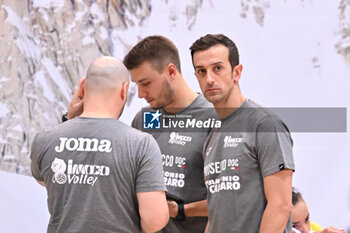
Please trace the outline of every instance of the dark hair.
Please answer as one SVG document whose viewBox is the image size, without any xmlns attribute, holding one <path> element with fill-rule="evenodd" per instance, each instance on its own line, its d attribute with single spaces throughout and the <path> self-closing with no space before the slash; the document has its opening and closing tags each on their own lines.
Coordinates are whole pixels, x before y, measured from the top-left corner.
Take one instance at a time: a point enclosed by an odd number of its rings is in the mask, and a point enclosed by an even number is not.
<svg viewBox="0 0 350 233">
<path fill-rule="evenodd" d="M 292 190 L 292 202 L 293 206 L 297 204 L 300 200 L 303 200 L 303 198 L 300 192 L 297 191 L 296 188 L 293 187 Z"/>
<path fill-rule="evenodd" d="M 207 34 L 207 35 L 200 38 L 194 42 L 190 48 L 191 52 L 192 62 L 193 64 L 193 56 L 196 51 L 201 51 L 206 50 L 214 46 L 219 44 L 223 45 L 228 48 L 229 54 L 229 61 L 231 65 L 232 69 L 237 65 L 239 64 L 239 55 L 238 50 L 234 42 L 223 34 Z"/>
<path fill-rule="evenodd" d="M 181 68 L 179 55 L 178 50 L 174 44 L 168 39 L 162 36 L 150 36 L 145 38 L 135 45 L 128 53 L 125 57 L 123 61 L 124 65 L 126 66 L 128 70 L 139 67 L 142 63 L 146 61 L 150 63 L 158 72 L 161 72 L 169 63 L 173 63 L 181 74 Z"/>
</svg>

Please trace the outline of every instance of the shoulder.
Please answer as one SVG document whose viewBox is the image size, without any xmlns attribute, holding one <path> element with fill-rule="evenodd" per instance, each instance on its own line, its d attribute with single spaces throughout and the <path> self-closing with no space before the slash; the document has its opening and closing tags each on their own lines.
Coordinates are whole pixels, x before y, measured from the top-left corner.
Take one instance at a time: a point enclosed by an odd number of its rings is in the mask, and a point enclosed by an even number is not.
<svg viewBox="0 0 350 233">
<path fill-rule="evenodd" d="M 254 123 L 255 128 L 259 131 L 271 132 L 282 131 L 289 131 L 288 127 L 285 124 L 281 119 L 281 118 L 271 111 L 269 108 L 263 107 L 254 102 L 255 101 L 248 100 L 247 106 L 248 118 L 249 119 L 253 121 Z"/>
<path fill-rule="evenodd" d="M 121 131 L 127 140 L 131 143 L 136 146 L 139 145 L 143 145 L 156 144 L 156 143 L 153 137 L 148 133 L 140 131 L 138 128 L 134 128 L 123 123 L 124 122 L 119 122 L 118 131 Z"/>
<path fill-rule="evenodd" d="M 214 106 L 213 107 L 212 103 L 208 102 L 202 94 L 199 94 L 196 98 L 188 107 L 184 112 L 184 113 L 193 115 L 200 118 L 217 118 L 217 115 Z"/>
<path fill-rule="evenodd" d="M 208 108 L 212 108 L 214 111 L 214 107 L 212 103 L 208 102 L 204 96 L 202 95 L 204 94 L 199 94 L 193 102 L 194 107 Z"/>
<path fill-rule="evenodd" d="M 131 127 L 141 130 L 142 129 L 142 125 L 143 121 L 142 122 L 143 117 L 143 113 L 145 112 L 156 111 L 152 109 L 148 106 L 146 107 L 144 107 L 140 110 L 139 110 L 133 119 L 131 125 Z"/>
</svg>

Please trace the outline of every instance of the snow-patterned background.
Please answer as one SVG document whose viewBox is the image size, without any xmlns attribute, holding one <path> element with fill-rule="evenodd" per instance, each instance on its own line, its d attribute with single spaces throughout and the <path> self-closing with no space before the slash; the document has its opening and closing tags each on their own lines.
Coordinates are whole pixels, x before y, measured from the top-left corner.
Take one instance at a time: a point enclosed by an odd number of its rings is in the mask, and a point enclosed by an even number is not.
<svg viewBox="0 0 350 233">
<path fill-rule="evenodd" d="M 38 186 L 30 175 L 29 164 L 30 145 L 34 135 L 39 131 L 58 124 L 70 101 L 73 91 L 92 60 L 101 55 L 111 55 L 121 59 L 133 45 L 146 36 L 156 34 L 164 35 L 173 40 L 180 50 L 183 74 L 186 80 L 194 90 L 200 91 L 192 67 L 189 47 L 196 39 L 208 33 L 224 33 L 237 43 L 244 69 L 240 85 L 245 96 L 267 107 L 350 107 L 350 0 L 319 1 L 313 0 L 239 0 L 235 1 L 215 0 L 80 0 L 73 1 L 63 0 L 40 1 L 36 0 L 18 1 L 0 0 L 0 171 L 0 232 L 45 232 L 48 219 L 45 189 Z M 303 194 L 309 206 L 312 220 L 325 227 L 332 225 L 345 228 L 350 228 L 350 142 L 349 125 L 346 133 L 293 133 L 296 170 L 293 183 Z M 137 98 L 137 88 L 132 84 L 128 104 L 121 119 L 129 125 L 135 113 L 147 103 Z"/>
</svg>

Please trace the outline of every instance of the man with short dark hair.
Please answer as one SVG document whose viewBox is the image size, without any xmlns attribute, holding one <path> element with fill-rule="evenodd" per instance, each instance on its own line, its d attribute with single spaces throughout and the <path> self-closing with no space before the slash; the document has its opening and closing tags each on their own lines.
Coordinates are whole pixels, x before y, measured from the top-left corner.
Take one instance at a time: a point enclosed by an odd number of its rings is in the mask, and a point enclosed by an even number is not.
<svg viewBox="0 0 350 233">
<path fill-rule="evenodd" d="M 164 183 L 160 151 L 154 139 L 149 135 L 129 127 L 118 120 L 126 100 L 129 81 L 128 71 L 120 60 L 110 57 L 100 57 L 93 61 L 89 68 L 85 79 L 81 81 L 75 96 L 84 97 L 84 108 L 81 115 L 51 130 L 38 133 L 33 141 L 31 155 L 31 164 L 32 174 L 38 182 L 46 187 L 48 195 L 48 208 L 51 216 L 47 232 L 81 232 L 88 233 L 131 232 L 153 232 L 161 229 L 167 224 L 169 216 L 165 193 L 166 188 Z"/>
<path fill-rule="evenodd" d="M 292 140 L 288 129 L 282 121 L 268 110 L 261 107 L 251 100 L 245 98 L 240 91 L 239 83 L 243 67 L 239 62 L 239 55 L 236 45 L 227 37 L 221 34 L 216 35 L 208 34 L 194 42 L 190 49 L 195 73 L 202 91 L 207 100 L 213 104 L 222 123 L 221 128 L 212 130 L 205 144 L 203 152 L 205 158 L 204 173 L 208 196 L 208 209 L 209 225 L 208 230 L 212 233 L 240 232 L 249 233 L 272 233 L 291 232 L 290 214 L 292 206 L 291 198 L 292 180 L 294 165 L 292 150 Z"/>
<path fill-rule="evenodd" d="M 133 47 L 125 57 L 123 62 L 130 72 L 132 80 L 138 85 L 138 98 L 144 98 L 149 104 L 151 109 L 158 110 L 163 117 L 164 123 L 166 116 L 169 121 L 176 122 L 203 121 L 216 118 L 216 114 L 211 104 L 207 102 L 203 96 L 196 93 L 188 86 L 181 74 L 180 60 L 177 48 L 170 40 L 162 36 L 150 36 L 145 38 Z M 149 131 L 157 141 L 162 153 L 164 177 L 169 193 L 182 199 L 184 203 L 177 203 L 169 200 L 169 208 L 171 219 L 162 232 L 179 233 L 197 233 L 204 232 L 207 220 L 206 195 L 203 173 L 203 164 L 202 149 L 210 128 L 204 129 L 186 129 L 174 126 L 166 129 L 164 125 L 160 129 Z M 146 130 L 143 124 L 143 110 L 139 112 L 133 121 L 132 126 L 142 130 Z M 182 116 L 185 118 L 177 118 Z"/>
</svg>

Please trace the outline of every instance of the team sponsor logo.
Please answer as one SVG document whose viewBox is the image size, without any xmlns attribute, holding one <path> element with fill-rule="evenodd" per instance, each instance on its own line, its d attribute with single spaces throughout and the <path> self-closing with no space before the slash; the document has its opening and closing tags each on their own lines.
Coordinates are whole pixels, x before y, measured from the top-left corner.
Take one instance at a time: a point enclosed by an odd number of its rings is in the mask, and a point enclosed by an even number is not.
<svg viewBox="0 0 350 233">
<path fill-rule="evenodd" d="M 174 172 L 164 171 L 164 177 L 165 185 L 173 187 L 177 187 L 182 188 L 185 186 L 185 174 L 183 173 L 178 172 Z"/>
<path fill-rule="evenodd" d="M 186 168 L 186 158 L 181 156 L 168 155 L 162 154 L 162 163 L 163 167 L 173 167 Z"/>
<path fill-rule="evenodd" d="M 207 188 L 210 193 L 215 193 L 219 192 L 223 190 L 239 190 L 241 186 L 240 182 L 240 178 L 237 173 L 237 175 L 226 176 L 222 176 L 219 178 L 213 179 L 209 179 L 205 181 Z M 220 174 L 228 170 L 238 170 L 239 168 L 239 160 L 237 159 L 233 158 L 231 159 L 223 159 L 222 161 L 212 162 L 208 164 L 204 167 L 204 174 L 206 177 L 210 175 Z"/>
<path fill-rule="evenodd" d="M 176 144 L 184 146 L 187 142 L 191 142 L 192 141 L 192 137 L 188 136 L 181 135 L 178 133 L 172 132 L 169 136 L 170 138 L 168 142 L 168 143 L 172 144 Z"/>
<path fill-rule="evenodd" d="M 183 188 L 185 185 L 185 175 L 182 170 L 186 168 L 186 158 L 181 156 L 177 156 L 171 155 L 162 154 L 162 163 L 164 170 L 164 177 L 165 183 L 167 186 Z M 176 169 L 176 172 L 170 171 L 166 171 L 166 167 L 175 168 L 179 168 L 181 169 Z"/>
<path fill-rule="evenodd" d="M 235 176 L 223 176 L 217 179 L 212 179 L 205 181 L 206 186 L 209 192 L 212 193 L 217 193 L 223 191 L 233 191 L 241 189 L 240 178 L 238 175 L 233 175 Z"/>
<path fill-rule="evenodd" d="M 111 143 L 110 141 L 105 139 L 101 140 L 100 140 L 96 138 L 75 138 L 59 137 L 60 143 L 61 144 L 55 147 L 55 151 L 59 153 L 63 152 L 64 150 L 71 151 L 85 151 L 98 152 L 96 151 L 110 153 L 112 150 Z"/>
<path fill-rule="evenodd" d="M 69 159 L 67 165 L 63 159 L 55 158 L 51 165 L 51 168 L 54 173 L 53 180 L 52 178 L 53 183 L 62 184 L 68 183 L 69 184 L 85 184 L 93 186 L 99 177 L 104 176 L 109 176 L 110 172 L 110 168 L 107 166 L 101 165 L 79 164 L 75 164 L 72 159 Z"/>
<path fill-rule="evenodd" d="M 204 175 L 206 176 L 214 174 L 219 174 L 229 169 L 230 170 L 238 170 L 239 168 L 239 160 L 235 158 L 231 158 L 233 159 L 224 159 L 221 161 L 212 162 L 204 166 Z"/>
<path fill-rule="evenodd" d="M 225 136 L 224 141 L 224 146 L 223 146 L 224 148 L 231 147 L 237 147 L 243 140 L 244 139 L 240 137 L 234 138 L 230 136 Z"/>
<path fill-rule="evenodd" d="M 156 112 L 152 111 L 147 111 L 143 112 L 143 128 L 146 129 L 160 129 L 161 127 L 161 112 L 160 114 L 158 109 Z"/>
<path fill-rule="evenodd" d="M 53 179 L 53 183 L 63 184 L 66 183 L 67 179 L 67 175 L 65 173 L 67 167 L 65 161 L 61 159 L 55 158 L 51 165 L 51 168 L 54 173 Z"/>
</svg>

